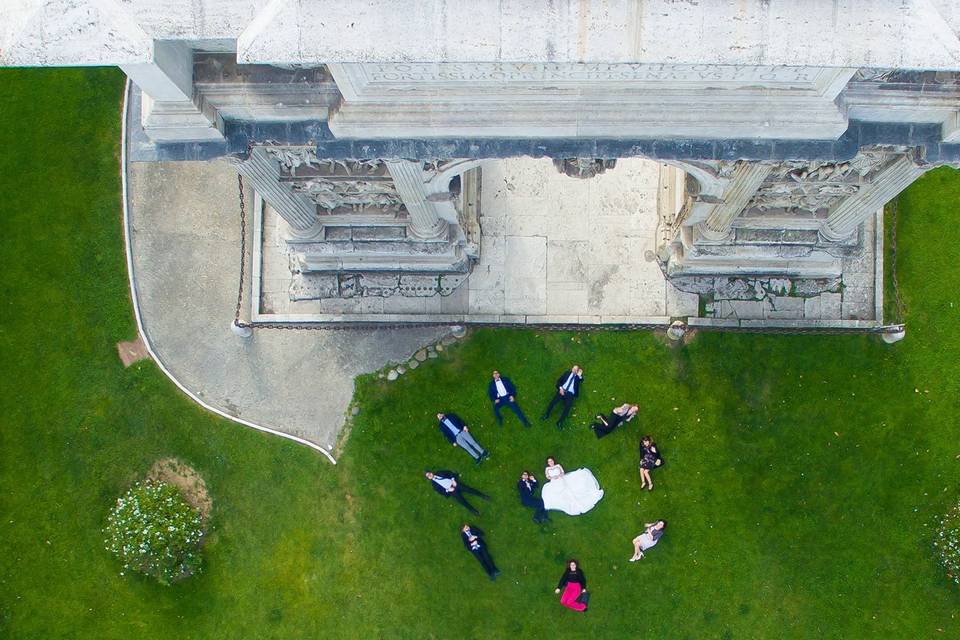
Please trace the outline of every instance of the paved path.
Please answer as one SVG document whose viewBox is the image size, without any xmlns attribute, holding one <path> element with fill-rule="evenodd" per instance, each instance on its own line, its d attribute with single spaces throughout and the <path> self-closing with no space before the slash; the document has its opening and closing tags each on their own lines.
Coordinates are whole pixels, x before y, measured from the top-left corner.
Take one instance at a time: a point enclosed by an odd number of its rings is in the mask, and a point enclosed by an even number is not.
<svg viewBox="0 0 960 640">
<path fill-rule="evenodd" d="M 353 379 L 358 374 L 378 370 L 390 362 L 405 360 L 415 351 L 445 334 L 445 329 L 317 331 L 258 330 L 249 341 L 235 336 L 230 329 L 236 299 L 240 242 L 236 171 L 224 161 L 128 164 L 132 258 L 144 328 L 157 355 L 176 378 L 200 398 L 227 413 L 331 448 L 335 443 L 353 392 Z"/>
<path fill-rule="evenodd" d="M 655 250 L 660 164 L 642 159 L 618 159 L 616 167 L 590 179 L 578 179 L 561 174 L 549 160 L 522 158 L 486 164 L 482 171 L 481 260 L 467 281 L 470 315 L 526 315 L 532 322 L 583 323 L 641 322 L 658 317 L 697 314 L 697 296 L 680 292 L 670 285 L 656 262 L 645 260 L 645 252 Z"/>
</svg>

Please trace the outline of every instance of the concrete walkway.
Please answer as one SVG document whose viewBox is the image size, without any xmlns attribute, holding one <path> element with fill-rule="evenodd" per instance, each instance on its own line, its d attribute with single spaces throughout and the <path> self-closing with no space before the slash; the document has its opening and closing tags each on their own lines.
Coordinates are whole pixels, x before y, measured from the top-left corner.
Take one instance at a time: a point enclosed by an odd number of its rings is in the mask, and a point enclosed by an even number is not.
<svg viewBox="0 0 960 640">
<path fill-rule="evenodd" d="M 446 329 L 318 330 L 257 330 L 252 339 L 241 339 L 230 331 L 236 299 L 240 242 L 236 170 L 224 161 L 207 162 L 129 163 L 127 169 L 133 268 L 144 329 L 159 359 L 180 382 L 207 403 L 227 413 L 332 449 L 342 428 L 357 374 L 378 370 L 390 362 L 407 360 L 414 351 L 446 334 Z"/>
</svg>

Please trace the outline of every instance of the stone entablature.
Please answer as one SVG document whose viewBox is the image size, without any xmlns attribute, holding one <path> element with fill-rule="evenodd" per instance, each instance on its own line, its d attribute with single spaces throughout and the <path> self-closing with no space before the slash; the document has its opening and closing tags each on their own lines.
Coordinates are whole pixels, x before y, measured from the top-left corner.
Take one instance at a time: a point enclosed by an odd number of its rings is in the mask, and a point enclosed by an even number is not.
<svg viewBox="0 0 960 640">
<path fill-rule="evenodd" d="M 462 189 L 487 157 L 550 156 L 565 174 L 592 180 L 624 156 L 663 160 L 664 202 L 652 254 L 669 275 L 753 272 L 832 277 L 840 266 L 835 252 L 855 252 L 863 242 L 862 223 L 930 166 L 960 161 L 960 9 L 939 0 L 831 4 L 829 12 L 803 3 L 598 0 L 384 0 L 374 3 L 289 0 L 130 0 L 119 4 L 93 0 L 18 0 L 0 10 L 0 64 L 117 64 L 140 89 L 138 135 L 155 158 L 227 156 L 283 221 L 284 241 L 305 290 L 336 275 L 337 292 L 405 290 L 397 274 L 435 278 L 468 273 L 479 246 L 479 194 L 467 197 L 450 181 L 460 175 Z"/>
<path fill-rule="evenodd" d="M 331 63 L 327 65 L 345 99 L 331 116 L 330 127 L 336 136 L 365 138 L 470 136 L 583 137 L 622 137 L 635 136 L 719 138 L 728 137 L 769 137 L 774 129 L 781 138 L 836 138 L 846 127 L 846 119 L 834 101 L 856 69 L 743 65 L 713 65 L 519 62 L 511 63 Z"/>
</svg>

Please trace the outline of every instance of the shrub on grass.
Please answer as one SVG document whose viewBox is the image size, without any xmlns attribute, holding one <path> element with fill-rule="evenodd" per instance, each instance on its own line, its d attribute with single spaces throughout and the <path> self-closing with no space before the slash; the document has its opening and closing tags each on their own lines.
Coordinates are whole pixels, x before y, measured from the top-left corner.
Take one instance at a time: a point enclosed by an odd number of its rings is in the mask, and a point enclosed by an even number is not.
<svg viewBox="0 0 960 640">
<path fill-rule="evenodd" d="M 960 502 L 951 508 L 941 519 L 934 542 L 939 554 L 941 562 L 946 570 L 947 576 L 954 582 L 960 585 Z"/>
<path fill-rule="evenodd" d="M 138 483 L 120 497 L 108 517 L 104 531 L 106 548 L 121 560 L 124 570 L 138 571 L 156 578 L 161 583 L 167 585 L 201 571 L 200 541 L 203 535 L 202 519 L 200 513 L 188 504 L 178 488 L 170 484 L 159 482 Z"/>
</svg>

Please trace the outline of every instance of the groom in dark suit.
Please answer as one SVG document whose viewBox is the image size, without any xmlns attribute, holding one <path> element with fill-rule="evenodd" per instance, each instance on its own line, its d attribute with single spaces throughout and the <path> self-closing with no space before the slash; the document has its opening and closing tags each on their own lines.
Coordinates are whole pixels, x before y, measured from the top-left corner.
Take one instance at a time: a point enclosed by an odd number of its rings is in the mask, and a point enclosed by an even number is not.
<svg viewBox="0 0 960 640">
<path fill-rule="evenodd" d="M 511 380 L 505 376 L 501 376 L 499 372 L 495 370 L 492 374 L 492 379 L 488 386 L 488 395 L 493 405 L 493 410 L 498 424 L 502 427 L 503 421 L 501 413 L 501 409 L 505 406 L 511 409 L 520 420 L 525 427 L 530 427 L 530 423 L 523 413 L 516 401 L 517 391 Z"/>
<path fill-rule="evenodd" d="M 561 375 L 556 384 L 556 392 L 540 420 L 546 420 L 558 402 L 563 402 L 563 409 L 559 418 L 556 424 L 557 429 L 562 429 L 563 423 L 569 414 L 574 401 L 579 394 L 583 376 L 583 369 L 575 364 L 570 370 Z"/>
<path fill-rule="evenodd" d="M 525 507 L 529 507 L 534 509 L 533 521 L 538 524 L 549 521 L 549 519 L 542 499 L 536 495 L 536 490 L 538 486 L 538 481 L 526 469 L 522 474 L 517 486 L 521 502 Z"/>
</svg>

